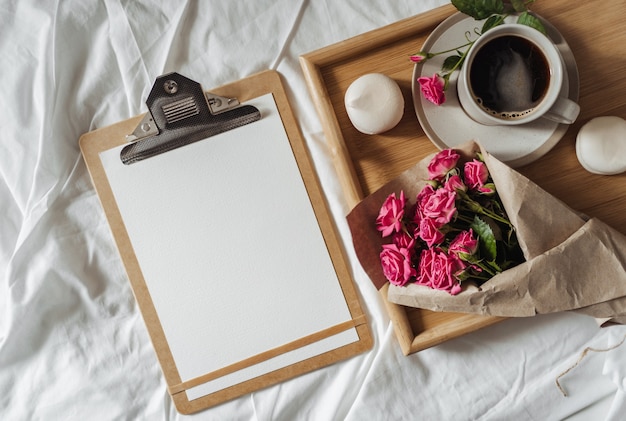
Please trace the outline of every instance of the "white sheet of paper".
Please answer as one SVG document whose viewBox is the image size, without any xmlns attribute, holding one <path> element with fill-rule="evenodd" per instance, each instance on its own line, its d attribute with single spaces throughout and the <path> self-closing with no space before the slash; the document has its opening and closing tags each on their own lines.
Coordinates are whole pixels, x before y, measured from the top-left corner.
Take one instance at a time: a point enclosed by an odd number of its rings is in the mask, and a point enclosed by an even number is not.
<svg viewBox="0 0 626 421">
<path fill-rule="evenodd" d="M 183 382 L 351 319 L 347 306 L 272 95 L 268 94 L 247 102 L 260 109 L 262 117 L 259 121 L 131 165 L 122 164 L 119 156 L 121 147 L 102 152 L 100 156 L 170 348 Z M 359 340 L 355 328 L 327 339 L 187 391 L 189 400 Z"/>
</svg>

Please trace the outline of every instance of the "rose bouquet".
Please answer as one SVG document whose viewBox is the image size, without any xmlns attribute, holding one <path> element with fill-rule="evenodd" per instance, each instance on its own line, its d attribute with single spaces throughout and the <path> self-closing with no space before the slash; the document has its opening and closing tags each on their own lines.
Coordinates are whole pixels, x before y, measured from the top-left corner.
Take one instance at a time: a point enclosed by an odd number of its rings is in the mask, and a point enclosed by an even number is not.
<svg viewBox="0 0 626 421">
<path fill-rule="evenodd" d="M 572 209 L 524 176 L 497 159 L 475 142 L 469 142 L 450 151 L 426 157 L 385 184 L 361 201 L 347 216 L 355 252 L 361 264 L 375 286 L 380 289 L 387 285 L 387 301 L 405 306 L 441 311 L 510 317 L 525 317 L 540 314 L 574 310 L 594 317 L 600 321 L 626 322 L 626 236 L 596 218 L 590 218 Z"/>
<path fill-rule="evenodd" d="M 470 160 L 461 160 L 461 155 L 453 149 L 446 149 L 435 155 L 428 165 L 428 180 L 418 194 L 413 204 L 408 203 L 403 189 L 397 197 L 395 192 L 387 196 L 376 219 L 376 227 L 383 237 L 392 239 L 389 243 L 383 244 L 380 259 L 384 276 L 391 284 L 401 286 L 412 282 L 455 295 L 459 293 L 463 282 L 472 281 L 479 286 L 495 275 L 522 262 L 524 258 L 513 226 L 508 218 L 480 151 Z"/>
</svg>

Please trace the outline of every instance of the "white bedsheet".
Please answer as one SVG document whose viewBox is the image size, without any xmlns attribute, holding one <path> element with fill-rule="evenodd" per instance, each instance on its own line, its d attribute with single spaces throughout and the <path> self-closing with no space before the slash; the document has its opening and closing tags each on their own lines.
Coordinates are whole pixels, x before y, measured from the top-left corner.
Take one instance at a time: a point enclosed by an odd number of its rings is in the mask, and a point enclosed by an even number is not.
<svg viewBox="0 0 626 421">
<path fill-rule="evenodd" d="M 344 216 L 348 210 L 330 160 L 321 125 L 305 85 L 297 57 L 302 54 L 446 3 L 442 0 L 356 0 L 173 1 L 66 0 L 62 2 L 4 0 L 0 5 L 0 306 L 0 420 L 342 420 L 457 420 L 474 419 L 495 420 L 620 419 L 626 411 L 626 345 L 606 352 L 591 352 L 559 381 L 569 396 L 563 397 L 554 380 L 575 363 L 585 347 L 607 348 L 623 340 L 626 327 L 597 328 L 594 319 L 574 314 L 559 314 L 507 321 L 407 357 L 402 355 L 379 296 L 361 269 L 353 253 Z M 146 112 L 144 101 L 155 77 L 174 70 L 200 81 L 206 89 L 270 68 L 283 73 L 291 100 L 349 254 L 352 269 L 375 339 L 373 351 L 188 417 L 179 415 L 173 406 L 102 211 L 77 145 L 80 134 Z"/>
</svg>

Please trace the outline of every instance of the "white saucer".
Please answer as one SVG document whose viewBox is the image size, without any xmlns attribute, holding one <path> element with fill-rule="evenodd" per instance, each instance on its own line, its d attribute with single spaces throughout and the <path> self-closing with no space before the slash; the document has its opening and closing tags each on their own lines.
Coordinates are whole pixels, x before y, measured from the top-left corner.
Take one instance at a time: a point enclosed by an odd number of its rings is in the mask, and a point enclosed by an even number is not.
<svg viewBox="0 0 626 421">
<path fill-rule="evenodd" d="M 418 120 L 429 139 L 440 149 L 452 148 L 472 140 L 478 141 L 495 157 L 513 167 L 521 166 L 532 162 L 545 154 L 556 145 L 566 132 L 568 126 L 540 118 L 527 124 L 518 126 L 487 126 L 477 123 L 468 117 L 462 109 L 458 101 L 456 83 L 458 76 L 458 70 L 451 75 L 448 87 L 445 92 L 446 100 L 444 104 L 437 106 L 423 98 L 417 78 L 424 76 L 430 77 L 436 72 L 440 72 L 442 64 L 446 57 L 454 53 L 447 53 L 435 57 L 423 63 L 416 63 L 413 74 L 413 101 Z M 477 21 L 466 15 L 458 12 L 439 24 L 427 39 L 422 48 L 425 52 L 437 52 L 457 47 L 465 42 L 466 32 L 470 32 L 472 41 L 478 37 L 473 31 L 482 27 L 483 21 Z M 543 23 L 551 40 L 555 43 L 562 56 L 567 70 L 563 83 L 562 93 L 577 102 L 579 94 L 579 80 L 577 66 L 572 52 L 565 40 L 555 27 L 542 18 Z M 508 17 L 506 22 L 515 22 L 516 17 Z"/>
</svg>

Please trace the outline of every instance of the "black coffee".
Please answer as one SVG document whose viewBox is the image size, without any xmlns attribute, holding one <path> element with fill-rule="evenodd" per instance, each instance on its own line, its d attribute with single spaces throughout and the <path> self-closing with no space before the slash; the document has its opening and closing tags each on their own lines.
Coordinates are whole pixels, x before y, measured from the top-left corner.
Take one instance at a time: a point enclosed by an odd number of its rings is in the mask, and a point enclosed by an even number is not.
<svg viewBox="0 0 626 421">
<path fill-rule="evenodd" d="M 547 90 L 550 79 L 550 73 L 547 61 L 543 54 L 535 45 L 523 38 L 515 36 L 503 36 L 494 39 L 485 44 L 474 58 L 470 72 L 470 88 L 477 102 L 488 112 L 501 118 L 510 119 L 520 118 L 532 112 L 535 106 L 541 101 Z"/>
</svg>

